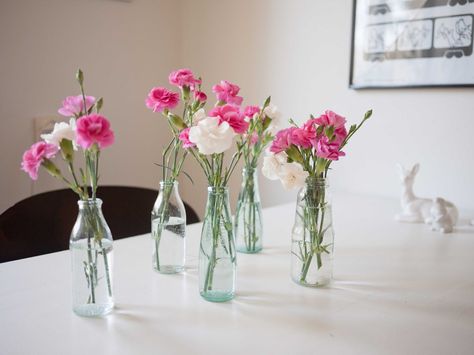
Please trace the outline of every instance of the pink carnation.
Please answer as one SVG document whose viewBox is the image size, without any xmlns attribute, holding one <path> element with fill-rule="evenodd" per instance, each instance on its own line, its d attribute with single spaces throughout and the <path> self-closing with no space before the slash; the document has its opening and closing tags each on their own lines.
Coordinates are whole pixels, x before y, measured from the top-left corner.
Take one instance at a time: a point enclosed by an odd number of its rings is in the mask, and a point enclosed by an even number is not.
<svg viewBox="0 0 474 355">
<path fill-rule="evenodd" d="M 244 110 L 244 115 L 252 119 L 256 113 L 257 114 L 260 113 L 261 110 L 259 106 L 247 106 Z"/>
<path fill-rule="evenodd" d="M 84 109 L 84 102 L 82 94 L 77 96 L 69 96 L 64 99 L 62 103 L 62 107 L 57 112 L 62 115 L 67 117 L 71 117 L 81 115 Z M 96 100 L 94 96 L 85 96 L 86 108 L 87 112 L 94 104 Z"/>
<path fill-rule="evenodd" d="M 270 151 L 276 154 L 286 150 L 286 149 L 290 147 L 292 143 L 291 141 L 291 137 L 292 131 L 296 129 L 296 127 L 291 127 L 278 131 L 274 139 L 270 148 Z"/>
<path fill-rule="evenodd" d="M 316 147 L 318 138 L 317 136 L 316 125 L 316 119 L 311 119 L 304 123 L 302 129 L 306 132 L 306 136 L 310 141 L 313 147 Z"/>
<path fill-rule="evenodd" d="M 201 80 L 195 78 L 194 75 L 190 69 L 179 69 L 181 70 L 173 71 L 169 76 L 169 80 L 170 84 L 175 85 L 181 88 L 185 86 L 190 87 L 193 91 L 196 85 L 201 83 Z"/>
<path fill-rule="evenodd" d="M 104 148 L 114 143 L 114 134 L 110 127 L 109 121 L 103 116 L 96 114 L 90 114 L 92 115 L 83 116 L 78 119 L 76 123 L 76 138 L 77 144 L 86 149 L 96 143 L 98 144 L 100 148 Z"/>
<path fill-rule="evenodd" d="M 322 126 L 334 126 L 334 136 L 335 134 L 334 142 L 341 144 L 347 136 L 347 131 L 345 127 L 346 119 L 342 116 L 341 116 L 330 110 L 326 110 L 324 114 L 317 118 L 313 120 L 315 124 Z"/>
<path fill-rule="evenodd" d="M 43 141 L 41 141 L 34 144 L 23 154 L 21 166 L 24 171 L 28 173 L 32 180 L 37 180 L 39 167 L 45 158 L 48 159 L 53 158 L 59 149 L 56 145 L 47 143 Z"/>
<path fill-rule="evenodd" d="M 245 121 L 245 117 L 241 111 L 239 107 L 232 105 L 227 104 L 222 106 L 218 106 L 212 109 L 209 114 L 210 117 L 219 117 L 219 125 L 223 122 L 227 122 L 236 134 L 241 134 L 247 131 L 249 123 Z"/>
<path fill-rule="evenodd" d="M 293 128 L 290 132 L 289 137 L 289 141 L 293 144 L 297 146 L 305 149 L 313 147 L 312 146 L 312 134 L 303 128 L 293 127 Z"/>
<path fill-rule="evenodd" d="M 182 141 L 183 147 L 184 149 L 194 147 L 196 146 L 194 143 L 189 140 L 189 133 L 190 127 L 189 127 L 182 130 L 179 135 L 179 139 Z"/>
<path fill-rule="evenodd" d="M 326 110 L 324 114 L 317 118 L 313 120 L 317 125 L 328 126 L 332 125 L 336 129 L 344 126 L 347 120 L 343 117 L 330 110 Z"/>
<path fill-rule="evenodd" d="M 225 80 L 223 80 L 218 84 L 213 86 L 212 90 L 216 95 L 218 100 L 226 103 L 231 104 L 239 105 L 243 102 L 243 97 L 237 96 L 239 92 L 240 87 Z"/>
<path fill-rule="evenodd" d="M 155 112 L 160 112 L 166 109 L 171 109 L 177 106 L 179 102 L 179 94 L 168 90 L 168 89 L 161 87 L 155 87 L 150 91 L 146 100 L 146 106 L 151 109 Z"/>
<path fill-rule="evenodd" d="M 318 141 L 316 147 L 316 155 L 319 157 L 331 160 L 338 160 L 340 156 L 344 156 L 345 154 L 344 152 L 340 151 L 340 143 L 335 141 L 330 142 L 328 138 L 326 136 L 322 136 Z"/>
<path fill-rule="evenodd" d="M 195 91 L 194 94 L 195 99 L 200 102 L 205 102 L 207 100 L 207 96 L 204 92 L 200 91 Z"/>
</svg>

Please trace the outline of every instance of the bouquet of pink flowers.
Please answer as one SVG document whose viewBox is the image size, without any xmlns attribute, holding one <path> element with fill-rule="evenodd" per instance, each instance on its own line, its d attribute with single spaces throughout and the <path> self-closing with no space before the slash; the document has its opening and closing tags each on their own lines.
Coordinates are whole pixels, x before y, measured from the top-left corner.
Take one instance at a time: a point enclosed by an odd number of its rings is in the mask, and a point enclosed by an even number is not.
<svg viewBox="0 0 474 355">
<path fill-rule="evenodd" d="M 79 196 L 79 215 L 71 235 L 70 244 L 73 260 L 73 267 L 74 311 L 81 315 L 101 315 L 109 312 L 113 306 L 111 272 L 109 267 L 112 250 L 112 237 L 101 211 L 101 201 L 96 196 L 99 178 L 99 158 L 101 150 L 114 143 L 114 134 L 110 127 L 110 122 L 100 113 L 103 103 L 103 98 L 97 100 L 93 97 L 85 95 L 83 86 L 84 78 L 82 71 L 78 70 L 76 78 L 80 86 L 81 96 L 67 96 L 58 112 L 62 115 L 70 118 L 69 123 L 64 122 L 56 123 L 52 132 L 41 136 L 42 140 L 32 145 L 23 155 L 21 167 L 33 180 L 37 180 L 39 168 L 42 167 L 54 177 L 60 179 Z M 67 178 L 52 160 L 59 152 L 66 164 L 69 174 Z M 79 174 L 74 165 L 75 155 L 80 147 L 82 150 L 85 162 L 84 168 L 79 168 Z M 99 287 L 99 281 L 103 277 L 107 282 L 103 293 Z M 105 278 L 99 271 L 99 267 L 104 267 Z M 99 264 L 99 254 L 103 259 L 103 263 Z M 85 279 L 80 276 L 81 272 L 85 275 Z M 80 287 L 83 283 L 88 287 Z"/>
<path fill-rule="evenodd" d="M 332 272 L 331 266 L 333 246 L 333 239 L 331 207 L 326 192 L 327 183 L 326 178 L 332 162 L 337 160 L 346 154 L 342 150 L 351 138 L 372 114 L 371 110 L 367 111 L 363 119 L 358 125 L 354 124 L 347 130 L 345 126 L 346 122 L 345 118 L 329 110 L 318 117 L 312 117 L 301 126 L 296 125 L 291 119 L 292 126 L 279 131 L 276 135 L 270 148 L 270 153 L 265 157 L 262 172 L 268 179 L 281 181 L 285 189 L 301 188 L 298 197 L 297 208 L 292 240 L 292 250 L 293 258 L 292 276 L 295 281 L 304 285 L 319 286 L 327 284 L 331 278 Z M 324 257 L 328 259 L 325 267 L 322 266 Z M 316 267 L 312 262 L 315 256 Z"/>
<path fill-rule="evenodd" d="M 185 232 L 186 216 L 183 204 L 179 196 L 177 181 L 189 150 L 183 148 L 180 138 L 183 128 L 189 124 L 196 112 L 202 108 L 208 98 L 201 90 L 201 79 L 196 78 L 190 69 L 181 69 L 173 72 L 169 75 L 169 83 L 179 88 L 180 94 L 164 87 L 154 87 L 149 93 L 145 102 L 147 107 L 155 112 L 160 112 L 166 119 L 172 134 L 172 138 L 162 152 L 162 164 L 156 164 L 162 167 L 162 180 L 160 184 L 160 192 L 152 211 L 153 264 L 154 269 L 163 273 L 176 273 L 184 270 L 185 262 Z M 180 116 L 172 112 L 179 104 L 181 99 L 184 113 Z"/>
<path fill-rule="evenodd" d="M 346 119 L 332 111 L 328 110 L 317 118 L 313 116 L 299 128 L 293 121 L 291 127 L 279 131 L 276 135 L 270 148 L 270 153 L 265 157 L 262 171 L 265 176 L 272 180 L 280 180 L 286 189 L 303 186 L 307 177 L 326 178 L 329 169 L 332 162 L 346 155 L 342 150 L 355 133 L 372 114 L 371 109 L 367 112 L 359 125 L 352 125 L 348 132 L 345 126 Z"/>
<path fill-rule="evenodd" d="M 63 106 L 57 111 L 62 115 L 70 118 L 69 123 L 64 122 L 56 123 L 52 132 L 41 136 L 43 140 L 34 144 L 24 153 L 21 165 L 23 170 L 28 173 L 33 180 L 37 180 L 39 168 L 43 167 L 54 177 L 63 181 L 83 200 L 91 198 L 95 199 L 99 180 L 98 170 L 99 158 L 101 149 L 110 146 L 114 141 L 114 134 L 110 127 L 110 122 L 103 116 L 99 114 L 103 104 L 103 98 L 97 100 L 93 97 L 84 95 L 83 82 L 84 78 L 82 71 L 78 70 L 76 77 L 81 89 L 81 95 L 75 96 L 68 96 L 63 102 Z M 79 178 L 74 166 L 74 156 L 79 146 L 83 149 L 85 160 L 85 169 L 79 169 Z M 67 164 L 70 175 L 69 179 L 65 177 L 57 166 L 52 160 L 59 151 L 63 159 Z M 88 190 L 88 183 L 91 191 Z"/>
<path fill-rule="evenodd" d="M 253 139 L 256 128 L 249 129 L 249 127 L 258 127 L 251 121 L 256 117 L 260 117 L 271 102 L 268 98 L 257 116 L 255 110 L 247 112 L 240 107 L 243 99 L 239 94 L 240 88 L 236 85 L 224 80 L 212 88 L 217 98 L 217 103 L 208 113 L 203 109 L 208 97 L 201 90 L 201 79 L 196 79 L 190 69 L 182 69 L 170 74 L 170 83 L 180 86 L 184 107 L 182 116 L 169 111 L 178 105 L 179 95 L 164 88 L 155 88 L 150 92 L 147 102 L 148 107 L 163 112 L 173 133 L 172 147 L 183 148 L 182 157 L 189 153 L 194 157 L 202 169 L 208 181 L 208 198 L 201 238 L 199 272 L 200 270 L 200 293 L 206 299 L 212 301 L 222 301 L 230 299 L 234 296 L 235 266 L 235 249 L 227 186 L 230 178 L 245 149 Z M 178 163 L 169 166 L 163 158 L 163 168 L 177 171 L 174 167 L 180 168 L 182 164 L 178 157 Z M 234 146 L 236 148 L 231 158 L 227 161 L 224 154 Z M 271 117 L 266 121 L 267 128 L 271 123 Z M 174 160 L 178 153 L 173 153 Z M 175 144 L 180 141 L 181 147 Z"/>
</svg>

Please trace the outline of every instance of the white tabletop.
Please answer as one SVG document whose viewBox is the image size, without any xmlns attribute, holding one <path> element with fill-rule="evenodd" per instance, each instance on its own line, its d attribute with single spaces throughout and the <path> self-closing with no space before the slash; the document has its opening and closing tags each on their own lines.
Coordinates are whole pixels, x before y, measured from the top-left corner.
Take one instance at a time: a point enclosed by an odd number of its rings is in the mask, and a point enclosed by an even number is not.
<svg viewBox="0 0 474 355">
<path fill-rule="evenodd" d="M 334 201 L 334 214 L 336 233 L 335 281 L 330 288 L 318 289 L 301 287 L 290 280 L 290 231 L 293 221 L 294 205 L 284 205 L 264 210 L 264 251 L 257 255 L 238 254 L 237 297 L 232 301 L 220 304 L 207 302 L 199 296 L 197 281 L 197 255 L 201 224 L 189 226 L 187 270 L 184 275 L 160 275 L 151 270 L 151 240 L 147 235 L 115 241 L 114 269 L 116 310 L 106 317 L 93 319 L 76 316 L 71 309 L 69 251 L 0 264 L 0 354 L 226 354 L 474 354 L 474 227 L 459 227 L 456 233 L 445 235 L 429 231 L 427 226 L 419 224 L 399 224 L 392 219 L 398 208 L 397 201 L 388 199 L 339 196 Z"/>
</svg>

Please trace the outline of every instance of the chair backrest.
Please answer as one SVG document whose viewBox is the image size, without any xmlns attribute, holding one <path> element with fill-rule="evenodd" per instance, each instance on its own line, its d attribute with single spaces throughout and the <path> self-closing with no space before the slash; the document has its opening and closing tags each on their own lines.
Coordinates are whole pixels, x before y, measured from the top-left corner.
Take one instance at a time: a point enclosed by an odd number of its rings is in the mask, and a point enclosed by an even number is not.
<svg viewBox="0 0 474 355">
<path fill-rule="evenodd" d="M 78 213 L 77 195 L 67 188 L 43 193 L 29 197 L 19 202 L 0 215 L 0 262 L 4 262 L 68 249 L 70 234 Z M 103 200 L 103 213 L 115 240 L 135 235 L 149 233 L 151 228 L 150 213 L 158 194 L 158 190 L 136 187 L 114 186 L 99 186 L 97 196 Z M 194 210 L 185 203 L 188 224 L 199 222 L 199 218 Z"/>
</svg>

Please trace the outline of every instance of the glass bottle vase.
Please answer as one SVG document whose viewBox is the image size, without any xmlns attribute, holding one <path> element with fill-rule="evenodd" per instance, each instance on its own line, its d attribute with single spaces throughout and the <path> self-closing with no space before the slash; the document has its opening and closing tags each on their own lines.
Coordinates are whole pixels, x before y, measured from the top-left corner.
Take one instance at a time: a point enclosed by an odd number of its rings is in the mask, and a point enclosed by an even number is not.
<svg viewBox="0 0 474 355">
<path fill-rule="evenodd" d="M 186 217 L 185 207 L 179 194 L 177 181 L 161 181 L 159 194 L 152 211 L 151 223 L 152 237 L 152 264 L 154 269 L 160 273 L 169 274 L 178 273 L 184 271 L 185 265 L 185 239 Z"/>
<path fill-rule="evenodd" d="M 334 246 L 334 234 L 332 216 L 332 210 L 328 188 L 327 180 L 323 178 L 308 177 L 305 186 L 298 192 L 295 220 L 292 232 L 292 258 L 291 275 L 293 280 L 297 283 L 306 286 L 319 287 L 328 285 L 332 281 Z"/>
<path fill-rule="evenodd" d="M 199 256 L 199 287 L 201 296 L 208 301 L 217 302 L 224 302 L 234 298 L 235 292 L 236 257 L 231 215 L 230 211 L 228 187 L 209 187 L 207 202 L 201 236 Z"/>
<path fill-rule="evenodd" d="M 262 237 L 263 231 L 260 198 L 258 184 L 258 174 L 256 168 L 251 167 L 242 169 L 242 181 L 241 190 L 239 194 L 234 223 L 234 227 L 236 242 L 236 248 L 238 252 L 249 253 L 257 253 L 262 250 Z"/>
<path fill-rule="evenodd" d="M 112 311 L 114 306 L 113 293 L 112 267 L 113 259 L 113 241 L 111 233 L 102 213 L 102 201 L 98 199 L 90 199 L 86 201 L 78 200 L 79 210 L 78 216 L 70 236 L 70 248 L 72 260 L 72 281 L 73 311 L 80 316 L 92 317 L 105 315 Z"/>
</svg>

